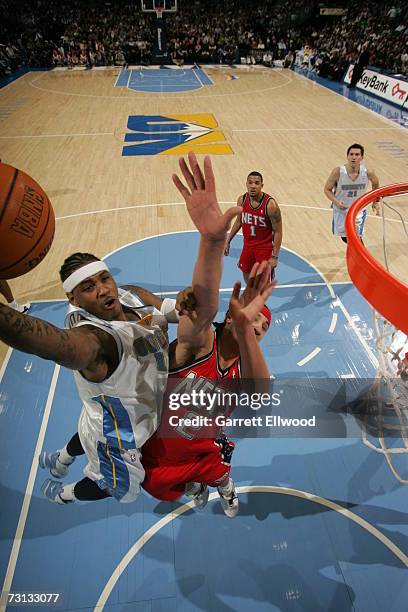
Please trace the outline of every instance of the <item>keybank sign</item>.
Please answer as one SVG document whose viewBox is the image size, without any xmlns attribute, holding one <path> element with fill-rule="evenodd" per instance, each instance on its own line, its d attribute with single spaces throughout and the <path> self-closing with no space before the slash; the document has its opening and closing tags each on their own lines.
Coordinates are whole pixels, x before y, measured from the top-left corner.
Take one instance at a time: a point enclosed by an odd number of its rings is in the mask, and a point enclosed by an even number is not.
<svg viewBox="0 0 408 612">
<path fill-rule="evenodd" d="M 370 70 L 365 70 L 357 84 L 357 88 L 376 95 L 402 107 L 408 100 L 408 82 Z M 345 76 L 344 81 L 348 85 L 351 81 L 354 66 L 352 63 L 348 69 Z"/>
<path fill-rule="evenodd" d="M 366 90 L 372 91 L 379 92 L 386 94 L 389 86 L 390 85 L 389 80 L 382 77 L 378 78 L 378 75 L 369 76 L 365 70 L 360 80 L 361 86 Z"/>
</svg>

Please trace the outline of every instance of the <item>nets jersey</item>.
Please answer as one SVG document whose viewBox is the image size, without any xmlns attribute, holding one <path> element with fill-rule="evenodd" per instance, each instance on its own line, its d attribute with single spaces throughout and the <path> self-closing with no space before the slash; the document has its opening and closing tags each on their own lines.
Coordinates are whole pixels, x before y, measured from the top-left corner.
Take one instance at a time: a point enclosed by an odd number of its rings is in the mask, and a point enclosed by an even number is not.
<svg viewBox="0 0 408 612">
<path fill-rule="evenodd" d="M 198 416 L 206 416 L 205 408 L 201 409 L 194 406 L 181 407 L 174 411 L 170 409 L 169 400 L 170 394 L 191 393 L 194 389 L 198 392 L 201 390 L 212 393 L 218 389 L 222 389 L 224 381 L 240 380 L 240 366 L 239 357 L 228 369 L 222 370 L 219 363 L 219 352 L 218 347 L 220 330 L 216 329 L 214 333 L 212 350 L 209 354 L 185 367 L 170 371 L 167 390 L 160 427 L 144 446 L 142 451 L 143 459 L 148 456 L 171 463 L 178 463 L 185 462 L 198 455 L 208 452 L 208 440 L 219 434 L 219 428 L 204 425 L 193 427 L 187 427 L 179 424 L 182 419 Z M 177 415 L 176 423 L 172 425 L 169 419 Z"/>
<path fill-rule="evenodd" d="M 271 197 L 268 193 L 263 193 L 259 206 L 255 210 L 250 203 L 250 197 L 247 192 L 243 197 L 241 217 L 242 229 L 244 240 L 244 247 L 271 247 L 273 240 L 273 232 L 272 225 L 267 213 L 267 204 Z"/>
<path fill-rule="evenodd" d="M 116 342 L 119 356 L 119 363 L 115 371 L 103 382 L 97 383 L 88 381 L 78 372 L 73 372 L 83 407 L 79 421 L 79 434 L 81 439 L 85 436 L 89 436 L 94 440 L 122 450 L 140 448 L 157 428 L 160 418 L 164 393 L 166 386 L 168 371 L 168 347 L 167 322 L 163 315 L 152 306 L 144 306 L 137 297 L 130 292 L 119 289 L 119 298 L 122 305 L 129 307 L 140 317 L 141 321 L 104 321 L 79 308 L 71 306 L 66 318 L 66 327 L 71 328 L 89 325 L 102 329 L 112 335 Z"/>
<path fill-rule="evenodd" d="M 355 201 L 367 191 L 369 182 L 367 169 L 364 165 L 360 165 L 359 174 L 356 180 L 352 181 L 348 173 L 345 165 L 340 167 L 340 173 L 336 188 L 335 195 L 337 199 L 347 206 L 347 209 L 341 209 L 333 204 L 333 233 L 342 236 L 346 237 L 345 222 L 348 210 Z M 356 218 L 358 232 L 361 236 L 366 216 L 365 208 Z"/>
</svg>

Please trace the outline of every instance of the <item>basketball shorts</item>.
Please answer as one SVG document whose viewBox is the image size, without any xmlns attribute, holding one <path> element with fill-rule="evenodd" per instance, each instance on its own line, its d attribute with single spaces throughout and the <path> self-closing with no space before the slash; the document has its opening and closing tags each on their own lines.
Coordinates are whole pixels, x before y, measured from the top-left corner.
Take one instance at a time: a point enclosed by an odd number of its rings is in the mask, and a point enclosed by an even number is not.
<svg viewBox="0 0 408 612">
<path fill-rule="evenodd" d="M 142 459 L 146 474 L 142 487 L 155 498 L 168 501 L 175 501 L 184 494 L 186 484 L 196 482 L 216 487 L 229 475 L 231 457 L 235 445 L 224 435 L 216 440 L 206 440 L 207 451 L 190 457 L 185 461 L 178 463 L 165 457 L 154 457 L 145 452 Z M 181 443 L 188 444 L 185 440 L 180 440 Z M 182 450 L 180 450 L 180 457 L 183 457 Z M 200 444 L 201 450 L 203 450 L 203 444 Z"/>
<path fill-rule="evenodd" d="M 337 235 L 341 237 L 347 237 L 345 226 L 345 223 L 348 210 L 341 210 L 333 205 L 333 211 L 332 230 L 333 234 Z M 366 217 L 366 209 L 356 217 L 356 232 L 360 239 L 363 235 L 364 228 Z"/>
<path fill-rule="evenodd" d="M 264 260 L 269 260 L 272 255 L 272 245 L 269 247 L 244 247 L 241 253 L 240 260 L 239 258 L 238 266 L 243 273 L 250 273 L 251 270 L 254 264 L 262 262 Z"/>
<path fill-rule="evenodd" d="M 106 490 L 118 501 L 122 503 L 127 503 L 135 501 L 140 491 L 140 485 L 145 476 L 145 472 L 141 462 L 141 452 L 137 449 L 124 450 L 114 447 L 95 439 L 80 427 L 78 431 L 81 443 L 88 459 L 88 463 L 84 469 L 84 474 L 98 485 L 102 490 Z"/>
</svg>

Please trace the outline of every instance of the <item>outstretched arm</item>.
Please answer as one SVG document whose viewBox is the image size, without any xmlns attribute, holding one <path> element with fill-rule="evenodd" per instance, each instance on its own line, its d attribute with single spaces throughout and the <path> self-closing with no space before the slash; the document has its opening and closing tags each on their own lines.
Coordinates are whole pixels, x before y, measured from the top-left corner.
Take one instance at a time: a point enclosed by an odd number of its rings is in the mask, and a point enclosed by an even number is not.
<svg viewBox="0 0 408 612">
<path fill-rule="evenodd" d="M 244 295 L 239 299 L 240 290 L 241 286 L 239 282 L 235 283 L 233 293 L 230 300 L 229 309 L 235 327 L 237 339 L 240 351 L 241 370 L 242 378 L 248 380 L 269 380 L 269 370 L 262 351 L 253 328 L 253 323 L 258 316 L 261 310 L 272 291 L 274 284 L 270 282 L 271 266 L 265 262 L 262 262 L 256 271 L 256 276 L 251 273 L 253 282 L 251 288 L 250 294 Z"/>
<path fill-rule="evenodd" d="M 118 352 L 113 345 L 110 335 L 96 328 L 90 328 L 84 327 L 71 330 L 64 330 L 38 318 L 22 314 L 0 303 L 0 339 L 11 347 L 55 362 L 70 369 L 99 372 L 102 380 L 108 369 L 107 356 L 111 350 Z"/>
<path fill-rule="evenodd" d="M 180 318 L 178 329 L 178 340 L 175 356 L 177 364 L 183 363 L 193 355 L 197 355 L 201 352 L 210 350 L 212 343 L 211 325 L 218 309 L 219 291 L 222 269 L 222 259 L 227 231 L 234 216 L 240 212 L 239 207 L 232 207 L 223 214 L 217 202 L 214 176 L 210 159 L 206 156 L 204 160 L 204 174 L 202 171 L 194 154 L 190 152 L 188 156 L 190 169 L 184 159 L 180 159 L 180 168 L 188 188 L 183 184 L 177 175 L 173 175 L 173 181 L 185 201 L 189 215 L 201 235 L 198 255 L 192 279 L 192 287 L 196 303 L 196 310 L 193 318 L 185 315 Z"/>
</svg>

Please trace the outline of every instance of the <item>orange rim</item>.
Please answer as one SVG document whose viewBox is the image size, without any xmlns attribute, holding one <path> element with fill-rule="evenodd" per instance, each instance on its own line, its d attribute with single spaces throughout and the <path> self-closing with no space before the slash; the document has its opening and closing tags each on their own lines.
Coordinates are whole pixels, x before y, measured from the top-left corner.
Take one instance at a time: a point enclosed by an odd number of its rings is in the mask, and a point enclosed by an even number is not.
<svg viewBox="0 0 408 612">
<path fill-rule="evenodd" d="M 378 188 L 363 195 L 353 204 L 348 213 L 346 219 L 347 247 L 347 265 L 350 277 L 358 290 L 373 307 L 386 319 L 399 329 L 408 335 L 408 286 L 390 273 L 372 257 L 358 237 L 356 229 L 356 217 L 360 211 L 379 197 L 408 194 L 408 183 L 398 183 Z"/>
</svg>

